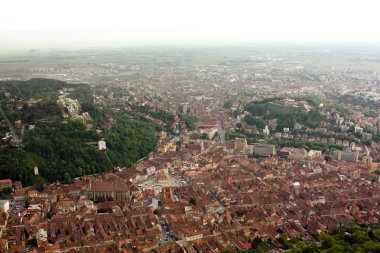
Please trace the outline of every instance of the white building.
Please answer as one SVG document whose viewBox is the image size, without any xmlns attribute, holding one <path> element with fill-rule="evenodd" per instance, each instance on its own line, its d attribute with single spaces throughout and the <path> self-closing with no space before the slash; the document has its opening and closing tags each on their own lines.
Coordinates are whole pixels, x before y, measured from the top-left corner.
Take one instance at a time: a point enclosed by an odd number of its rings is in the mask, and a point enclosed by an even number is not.
<svg viewBox="0 0 380 253">
<path fill-rule="evenodd" d="M 34 175 L 39 175 L 39 170 L 37 166 L 35 166 L 34 169 Z"/>
<path fill-rule="evenodd" d="M 363 133 L 363 128 L 356 126 L 355 127 L 355 133 Z"/>
<path fill-rule="evenodd" d="M 40 241 L 46 241 L 48 236 L 47 235 L 47 231 L 45 229 L 41 228 L 40 227 L 36 236 L 37 237 L 36 239 Z"/>
<path fill-rule="evenodd" d="M 100 140 L 99 142 L 98 140 L 98 150 L 106 150 L 107 149 L 106 146 L 106 142 L 104 140 Z"/>
<path fill-rule="evenodd" d="M 3 212 L 8 212 L 10 203 L 9 200 L 0 200 L 0 211 Z"/>
<path fill-rule="evenodd" d="M 267 124 L 263 130 L 263 134 L 267 136 L 270 134 L 270 129 L 269 131 Z"/>
</svg>

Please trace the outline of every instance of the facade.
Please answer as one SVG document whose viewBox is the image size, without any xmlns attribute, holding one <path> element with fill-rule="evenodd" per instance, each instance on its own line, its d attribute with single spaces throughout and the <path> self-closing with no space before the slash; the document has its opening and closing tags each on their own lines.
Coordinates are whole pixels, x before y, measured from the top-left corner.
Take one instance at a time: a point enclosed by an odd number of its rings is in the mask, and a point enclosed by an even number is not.
<svg viewBox="0 0 380 253">
<path fill-rule="evenodd" d="M 352 162 L 356 162 L 358 161 L 359 153 L 357 152 L 338 151 L 335 151 L 333 156 L 335 160 L 341 161 Z"/>
<path fill-rule="evenodd" d="M 12 181 L 9 179 L 2 179 L 4 180 L 0 180 L 0 190 L 7 188 L 12 188 Z"/>
<path fill-rule="evenodd" d="M 271 144 L 255 144 L 250 146 L 250 154 L 253 154 L 263 156 L 267 156 L 267 157 L 275 155 L 275 145 Z"/>
<path fill-rule="evenodd" d="M 9 200 L 0 200 L 0 211 L 3 212 L 8 212 L 10 204 Z"/>
<path fill-rule="evenodd" d="M 267 125 L 266 125 L 264 129 L 263 130 L 263 134 L 267 136 L 270 135 L 270 131 Z"/>
<path fill-rule="evenodd" d="M 310 150 L 308 153 L 308 157 L 309 159 L 313 159 L 317 157 L 322 156 L 322 151 L 316 150 Z"/>
<path fill-rule="evenodd" d="M 308 153 L 304 148 L 303 148 L 284 147 L 280 150 L 279 154 L 279 157 L 283 158 L 298 159 L 303 159 L 307 157 Z"/>
<path fill-rule="evenodd" d="M 243 151 L 248 149 L 247 139 L 245 138 L 239 138 L 234 141 L 234 150 L 237 151 Z"/>
<path fill-rule="evenodd" d="M 104 140 L 100 140 L 99 142 L 98 140 L 98 150 L 106 150 L 107 149 L 106 146 L 106 142 Z"/>
</svg>

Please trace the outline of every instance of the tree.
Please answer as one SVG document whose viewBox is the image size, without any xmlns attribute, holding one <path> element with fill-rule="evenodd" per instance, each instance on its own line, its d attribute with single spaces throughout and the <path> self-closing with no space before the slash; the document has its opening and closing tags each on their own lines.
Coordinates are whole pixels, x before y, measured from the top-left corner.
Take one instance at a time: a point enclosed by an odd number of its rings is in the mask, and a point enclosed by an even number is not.
<svg viewBox="0 0 380 253">
<path fill-rule="evenodd" d="M 42 192 L 44 189 L 44 185 L 42 184 L 37 184 L 36 186 L 35 184 L 35 189 L 40 192 Z"/>
<path fill-rule="evenodd" d="M 260 128 L 264 128 L 266 124 L 264 120 L 260 118 L 251 116 L 246 116 L 244 119 L 245 122 L 249 125 L 256 125 L 256 127 Z"/>
<path fill-rule="evenodd" d="M 196 202 L 195 198 L 191 197 L 193 198 L 190 198 L 189 203 L 190 204 L 194 206 L 196 206 Z"/>
<path fill-rule="evenodd" d="M 64 175 L 64 179 L 65 183 L 72 183 L 72 181 L 71 176 L 69 172 L 65 172 Z"/>
<path fill-rule="evenodd" d="M 30 204 L 29 199 L 28 197 L 27 197 L 24 204 L 24 208 L 28 208 Z"/>
<path fill-rule="evenodd" d="M 230 101 L 226 101 L 223 106 L 225 109 L 230 109 L 232 106 L 232 102 Z"/>
<path fill-rule="evenodd" d="M 209 137 L 207 133 L 202 133 L 202 136 L 201 134 L 200 139 L 207 140 L 209 140 Z"/>
</svg>

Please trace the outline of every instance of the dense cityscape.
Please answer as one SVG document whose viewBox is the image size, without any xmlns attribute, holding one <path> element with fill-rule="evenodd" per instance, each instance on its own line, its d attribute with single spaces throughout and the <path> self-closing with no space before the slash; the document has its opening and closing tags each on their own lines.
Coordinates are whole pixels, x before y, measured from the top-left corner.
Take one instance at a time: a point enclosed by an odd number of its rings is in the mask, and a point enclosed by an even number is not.
<svg viewBox="0 0 380 253">
<path fill-rule="evenodd" d="M 232 57 L 227 61 L 174 64 L 170 62 L 128 64 L 88 62 L 95 68 L 81 67 L 80 63 L 70 68 L 58 58 L 52 68 L 38 67 L 24 70 L 19 76 L 5 74 L 0 84 L 2 104 L 0 171 L 1 202 L 1 248 L 3 252 L 275 252 L 308 248 L 313 252 L 318 251 L 319 235 L 331 233 L 338 228 L 348 229 L 358 225 L 373 229 L 376 239 L 380 230 L 375 227 L 380 217 L 379 89 L 380 75 L 377 69 L 321 65 L 292 56 L 274 50 L 270 53 L 255 49 L 246 49 L 247 57 Z M 205 49 L 204 52 L 186 52 L 193 60 L 204 54 L 219 54 Z M 177 55 L 174 60 L 183 61 L 183 55 Z M 2 72 L 10 65 L 3 64 Z M 36 57 L 32 50 L 30 58 Z"/>
<path fill-rule="evenodd" d="M 371 0 L 332 1 L 328 0 L 195 0 L 189 1 L 167 0 L 64 0 L 14 0 L 1 2 L 0 27 L 0 253 L 341 253 L 380 253 L 380 35 L 377 31 L 380 2 Z"/>
</svg>

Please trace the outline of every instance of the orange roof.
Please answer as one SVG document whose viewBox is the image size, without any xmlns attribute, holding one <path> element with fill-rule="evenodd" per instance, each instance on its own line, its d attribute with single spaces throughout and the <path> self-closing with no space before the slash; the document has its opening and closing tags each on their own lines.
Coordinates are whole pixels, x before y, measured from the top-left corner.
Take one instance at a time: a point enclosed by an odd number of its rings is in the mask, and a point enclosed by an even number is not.
<svg viewBox="0 0 380 253">
<path fill-rule="evenodd" d="M 1 181 L 0 179 L 0 184 L 12 184 L 12 180 L 8 179 L 2 179 Z"/>
<path fill-rule="evenodd" d="M 97 182 L 92 182 L 91 187 L 91 191 L 96 192 L 124 192 L 129 191 L 129 187 L 125 183 L 116 181 L 95 181 Z"/>
</svg>

